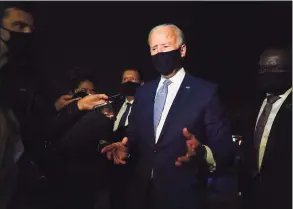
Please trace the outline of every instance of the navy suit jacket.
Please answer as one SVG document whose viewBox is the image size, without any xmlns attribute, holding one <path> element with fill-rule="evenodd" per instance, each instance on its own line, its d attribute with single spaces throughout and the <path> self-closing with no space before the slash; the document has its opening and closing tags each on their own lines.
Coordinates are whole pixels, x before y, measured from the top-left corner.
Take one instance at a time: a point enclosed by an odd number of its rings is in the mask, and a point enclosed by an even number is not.
<svg viewBox="0 0 293 209">
<path fill-rule="evenodd" d="M 217 170 L 227 165 L 232 156 L 233 142 L 232 142 L 229 122 L 220 104 L 216 85 L 210 83 L 199 78 L 194 77 L 186 73 L 182 83 L 170 109 L 157 143 L 155 143 L 155 137 L 153 119 L 153 111 L 156 92 L 160 79 L 149 82 L 137 90 L 129 119 L 128 136 L 130 152 L 135 151 L 137 159 L 134 192 L 131 196 L 133 208 L 142 208 L 146 201 L 146 195 L 152 170 L 153 170 L 153 180 L 156 208 L 167 209 L 197 209 L 204 208 L 204 197 L 203 178 L 200 177 L 200 170 L 205 166 L 201 166 L 206 162 L 203 156 L 199 159 L 190 162 L 179 167 L 175 166 L 175 162 L 178 157 L 186 154 L 187 150 L 186 145 L 186 139 L 182 133 L 184 127 L 194 134 L 201 143 L 210 147 L 212 151 L 217 164 Z"/>
</svg>

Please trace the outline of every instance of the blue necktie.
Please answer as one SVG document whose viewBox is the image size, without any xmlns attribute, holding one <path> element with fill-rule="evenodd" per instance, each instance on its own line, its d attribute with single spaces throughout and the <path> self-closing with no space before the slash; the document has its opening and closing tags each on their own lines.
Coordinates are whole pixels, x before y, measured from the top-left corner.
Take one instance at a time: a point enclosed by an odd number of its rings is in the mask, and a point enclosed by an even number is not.
<svg viewBox="0 0 293 209">
<path fill-rule="evenodd" d="M 167 80 L 164 81 L 162 86 L 161 87 L 158 91 L 155 99 L 154 108 L 154 131 L 156 132 L 157 127 L 160 121 L 161 117 L 164 107 L 166 99 L 168 92 L 168 87 L 171 83 L 171 81 L 167 79 Z"/>
<path fill-rule="evenodd" d="M 125 125 L 125 123 L 130 110 L 131 105 L 132 104 L 128 102 L 127 104 L 126 102 L 127 107 L 121 118 L 119 123 L 118 128 L 126 126 Z"/>
</svg>

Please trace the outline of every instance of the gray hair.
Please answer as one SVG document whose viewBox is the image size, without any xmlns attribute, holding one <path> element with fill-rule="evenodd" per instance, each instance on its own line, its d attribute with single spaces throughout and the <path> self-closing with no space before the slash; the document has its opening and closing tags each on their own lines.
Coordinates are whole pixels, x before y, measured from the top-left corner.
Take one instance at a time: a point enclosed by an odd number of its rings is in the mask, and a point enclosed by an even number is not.
<svg viewBox="0 0 293 209">
<path fill-rule="evenodd" d="M 152 29 L 149 33 L 148 38 L 148 45 L 150 42 L 150 37 L 153 32 L 158 29 L 164 27 L 170 27 L 174 29 L 175 29 L 175 31 L 177 38 L 178 45 L 181 46 L 184 44 L 185 44 L 185 40 L 184 35 L 181 29 L 175 25 L 173 24 L 163 24 L 156 26 L 153 28 Z"/>
</svg>

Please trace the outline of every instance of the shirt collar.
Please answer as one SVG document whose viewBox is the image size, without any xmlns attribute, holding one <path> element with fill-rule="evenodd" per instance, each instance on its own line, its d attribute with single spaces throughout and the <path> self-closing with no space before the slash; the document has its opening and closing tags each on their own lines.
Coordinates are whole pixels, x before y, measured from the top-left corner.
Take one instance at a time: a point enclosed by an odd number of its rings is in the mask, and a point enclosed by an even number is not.
<svg viewBox="0 0 293 209">
<path fill-rule="evenodd" d="M 292 92 L 292 87 L 288 89 L 284 94 L 280 95 L 279 95 L 282 99 L 286 99 L 288 95 Z M 267 93 L 266 96 L 267 96 L 271 95 Z"/>
<path fill-rule="evenodd" d="M 179 87 L 182 82 L 186 73 L 183 67 L 181 69 L 177 71 L 177 73 L 172 77 L 168 79 L 173 83 L 171 84 L 179 85 Z M 160 84 L 163 84 L 164 81 L 167 80 L 164 76 L 161 76 Z"/>
<path fill-rule="evenodd" d="M 124 106 L 125 105 L 128 103 L 133 104 L 134 100 L 130 101 L 127 100 L 127 98 L 125 98 Z"/>
</svg>

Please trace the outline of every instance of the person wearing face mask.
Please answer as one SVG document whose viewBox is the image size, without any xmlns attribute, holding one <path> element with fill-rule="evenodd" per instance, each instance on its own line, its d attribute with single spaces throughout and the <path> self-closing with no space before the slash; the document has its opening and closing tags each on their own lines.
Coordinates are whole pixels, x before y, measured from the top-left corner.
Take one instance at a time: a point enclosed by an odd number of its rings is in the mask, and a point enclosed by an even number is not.
<svg viewBox="0 0 293 209">
<path fill-rule="evenodd" d="M 25 78 L 28 73 L 29 53 L 33 29 L 34 29 L 34 20 L 30 12 L 30 8 L 27 4 L 17 3 L 13 3 L 4 6 L 6 6 L 2 16 L 0 27 L 0 70 L 1 77 L 0 84 L 2 86 L 1 91 L 4 87 L 6 89 L 0 92 L 5 96 L 8 101 L 14 107 L 15 111 L 21 112 L 19 102 L 27 99 L 26 96 L 30 90 L 28 86 L 29 82 Z"/>
<path fill-rule="evenodd" d="M 116 100 L 113 105 L 114 110 L 117 114 L 113 129 L 113 141 L 119 141 L 125 136 L 128 125 L 128 119 L 131 112 L 131 107 L 134 101 L 134 96 L 136 92 L 136 89 L 144 84 L 141 74 L 136 68 L 126 68 L 123 72 L 121 80 L 120 91 L 122 96 L 120 100 Z M 111 199 L 112 209 L 122 209 L 126 208 L 125 201 L 125 192 L 128 187 L 129 181 L 131 178 L 133 166 L 133 162 L 126 165 L 122 167 L 116 166 L 113 167 L 111 172 L 114 176 L 112 178 L 112 186 L 111 193 L 112 191 Z M 117 174 L 125 180 L 121 181 L 117 178 Z"/>
<path fill-rule="evenodd" d="M 3 4 L 4 8 L 1 12 L 0 39 L 1 44 L 0 59 L 0 69 L 7 63 L 17 65 L 17 61 L 21 61 L 21 57 L 25 57 L 24 53 L 28 45 L 30 40 L 31 34 L 34 28 L 34 20 L 30 12 L 29 6 L 26 6 L 26 4 L 18 3 L 7 3 Z"/>
<path fill-rule="evenodd" d="M 258 81 L 260 93 L 264 96 L 251 112 L 251 116 L 245 120 L 251 122 L 246 125 L 250 130 L 245 134 L 243 146 L 243 162 L 241 183 L 243 196 L 243 208 L 252 209 L 263 208 L 272 209 L 279 208 L 286 209 L 292 208 L 292 147 L 292 56 L 291 49 L 283 47 L 270 47 L 263 52 L 260 56 L 259 62 Z"/>
<path fill-rule="evenodd" d="M 20 121 L 17 112 L 16 106 L 18 97 L 21 97 L 21 94 L 17 94 L 16 90 L 21 80 L 17 80 L 17 66 L 23 66 L 23 63 L 25 55 L 24 50 L 26 46 L 26 35 L 32 31 L 33 23 L 32 15 L 19 3 L 8 3 L 1 2 L 0 5 L 0 94 L 1 98 L 0 105 L 0 208 L 7 208 L 13 191 L 16 186 L 16 180 L 18 173 L 18 168 L 17 163 L 24 150 L 21 138 L 20 129 Z"/>
<path fill-rule="evenodd" d="M 128 203 L 128 208 L 138 209 L 142 208 L 155 209 L 201 209 L 206 208 L 206 195 L 207 173 L 222 170 L 233 161 L 234 151 L 229 122 L 219 100 L 216 85 L 191 75 L 185 71 L 182 61 L 187 51 L 183 33 L 175 24 L 165 24 L 154 27 L 149 34 L 149 46 L 154 66 L 160 75 L 158 79 L 145 84 L 136 90 L 135 99 L 133 104 L 126 136 L 121 142 L 114 143 L 105 147 L 102 152 L 107 154 L 108 159 L 113 160 L 115 164 L 125 164 L 131 157 L 136 157 L 136 165 Z"/>
<path fill-rule="evenodd" d="M 143 81 L 141 79 L 141 75 L 139 71 L 135 69 L 128 68 L 123 71 L 123 72 L 120 90 L 123 97 L 122 97 L 120 101 L 115 102 L 114 106 L 114 110 L 116 110 L 117 114 L 115 122 L 113 129 L 114 132 L 121 131 L 119 130 L 123 129 L 128 126 L 128 116 L 130 115 L 131 111 L 131 107 L 134 101 L 134 97 L 136 90 L 139 86 L 143 85 Z M 124 137 L 125 133 L 120 136 Z M 115 139 L 120 141 L 121 139 L 122 138 L 118 139 Z"/>
</svg>

